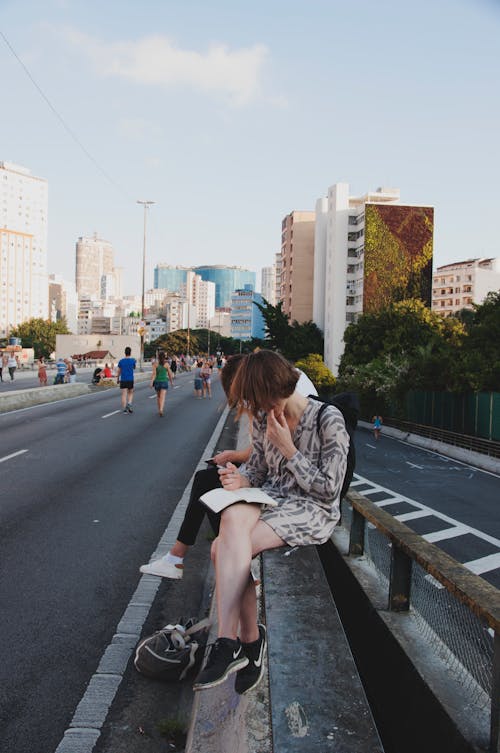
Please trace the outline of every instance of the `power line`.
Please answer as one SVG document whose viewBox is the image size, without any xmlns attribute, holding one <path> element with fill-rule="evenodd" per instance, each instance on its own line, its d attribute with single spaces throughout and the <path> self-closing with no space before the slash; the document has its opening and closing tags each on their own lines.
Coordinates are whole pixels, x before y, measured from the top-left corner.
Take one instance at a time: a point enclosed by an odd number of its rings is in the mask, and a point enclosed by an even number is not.
<svg viewBox="0 0 500 753">
<path fill-rule="evenodd" d="M 25 64 L 16 52 L 2 31 L 0 29 L 0 34 L 6 45 L 23 69 L 31 82 L 65 130 L 102 175 L 124 196 L 130 201 L 133 201 L 127 193 L 101 166 L 87 149 L 54 106 L 34 78 Z"/>
</svg>

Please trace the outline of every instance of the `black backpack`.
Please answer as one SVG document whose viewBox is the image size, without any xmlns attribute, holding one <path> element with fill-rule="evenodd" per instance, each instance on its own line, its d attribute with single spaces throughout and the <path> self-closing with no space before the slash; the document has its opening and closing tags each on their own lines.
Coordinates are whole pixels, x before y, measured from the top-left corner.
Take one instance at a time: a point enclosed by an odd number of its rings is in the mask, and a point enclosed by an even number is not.
<svg viewBox="0 0 500 753">
<path fill-rule="evenodd" d="M 356 459 L 354 436 L 360 412 L 359 399 L 357 394 L 352 392 L 344 392 L 333 396 L 326 401 L 316 396 L 310 395 L 310 397 L 323 403 L 317 415 L 317 431 L 320 432 L 321 416 L 328 405 L 332 405 L 338 409 L 342 414 L 345 422 L 346 429 L 349 435 L 349 446 L 347 458 L 347 465 L 340 495 L 340 500 L 344 497 L 348 490 L 354 474 Z"/>
</svg>

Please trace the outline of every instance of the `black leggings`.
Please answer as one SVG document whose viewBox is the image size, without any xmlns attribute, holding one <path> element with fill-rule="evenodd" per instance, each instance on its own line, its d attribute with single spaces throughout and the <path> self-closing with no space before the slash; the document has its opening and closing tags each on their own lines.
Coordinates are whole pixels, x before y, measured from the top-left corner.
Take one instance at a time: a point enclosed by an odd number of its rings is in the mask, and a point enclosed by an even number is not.
<svg viewBox="0 0 500 753">
<path fill-rule="evenodd" d="M 205 493 L 215 488 L 221 488 L 218 471 L 217 467 L 211 467 L 198 471 L 195 475 L 191 489 L 190 498 L 177 538 L 180 542 L 191 547 L 195 542 L 206 513 L 215 535 L 219 535 L 220 513 L 215 513 L 210 510 L 200 501 L 200 496 Z"/>
</svg>

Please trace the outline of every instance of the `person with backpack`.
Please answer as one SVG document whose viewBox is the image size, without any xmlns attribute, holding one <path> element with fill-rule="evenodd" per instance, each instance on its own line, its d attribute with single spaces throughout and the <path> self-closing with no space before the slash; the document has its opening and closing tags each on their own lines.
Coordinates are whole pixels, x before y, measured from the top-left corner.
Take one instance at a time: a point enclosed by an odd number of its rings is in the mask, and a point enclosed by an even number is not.
<svg viewBox="0 0 500 753">
<path fill-rule="evenodd" d="M 140 573 L 177 580 L 182 579 L 184 572 L 184 559 L 189 550 L 195 543 L 205 516 L 208 516 L 213 532 L 217 535 L 219 530 L 220 514 L 214 513 L 206 507 L 200 499 L 203 494 L 215 488 L 221 487 L 217 468 L 230 462 L 238 466 L 247 461 L 251 454 L 251 440 L 248 445 L 241 449 L 221 451 L 207 461 L 209 467 L 198 471 L 195 475 L 191 489 L 188 505 L 175 542 L 167 554 L 156 560 L 140 566 Z M 227 397 L 229 394 L 232 381 L 243 359 L 248 356 L 244 354 L 237 354 L 229 357 L 221 371 L 221 384 Z M 304 372 L 296 369 L 299 376 L 296 389 L 300 394 L 317 398 L 317 392 L 314 385 Z"/>
<path fill-rule="evenodd" d="M 253 419 L 253 444 L 249 460 L 239 468 L 229 462 L 219 472 L 223 488 L 234 492 L 243 487 L 260 487 L 277 502 L 277 506 L 267 507 L 245 502 L 232 504 L 222 511 L 219 534 L 211 548 L 216 571 L 216 591 L 218 622 L 218 637 L 212 647 L 206 663 L 193 686 L 196 691 L 220 685 L 231 673 L 236 673 L 235 690 L 241 694 L 256 686 L 262 678 L 266 638 L 265 626 L 257 623 L 257 601 L 250 568 L 251 559 L 262 551 L 283 546 L 302 546 L 323 543 L 329 539 L 340 517 L 340 496 L 346 473 L 350 440 L 341 411 L 330 404 L 323 409 L 318 431 L 317 415 L 323 405 L 312 398 L 302 396 L 295 389 L 299 374 L 290 363 L 274 351 L 263 350 L 247 355 L 236 374 L 230 389 L 230 402 L 249 412 Z"/>
</svg>

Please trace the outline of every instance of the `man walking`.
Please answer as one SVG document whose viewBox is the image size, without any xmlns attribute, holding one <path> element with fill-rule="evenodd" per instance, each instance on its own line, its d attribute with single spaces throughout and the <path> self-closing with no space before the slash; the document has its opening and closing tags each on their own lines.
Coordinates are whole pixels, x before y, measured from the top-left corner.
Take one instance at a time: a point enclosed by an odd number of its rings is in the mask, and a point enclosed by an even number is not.
<svg viewBox="0 0 500 753">
<path fill-rule="evenodd" d="M 119 382 L 121 391 L 121 404 L 124 413 L 133 413 L 132 405 L 134 388 L 134 372 L 136 364 L 135 358 L 131 357 L 131 348 L 127 346 L 125 349 L 125 357 L 119 361 L 117 369 L 117 378 Z"/>
</svg>

